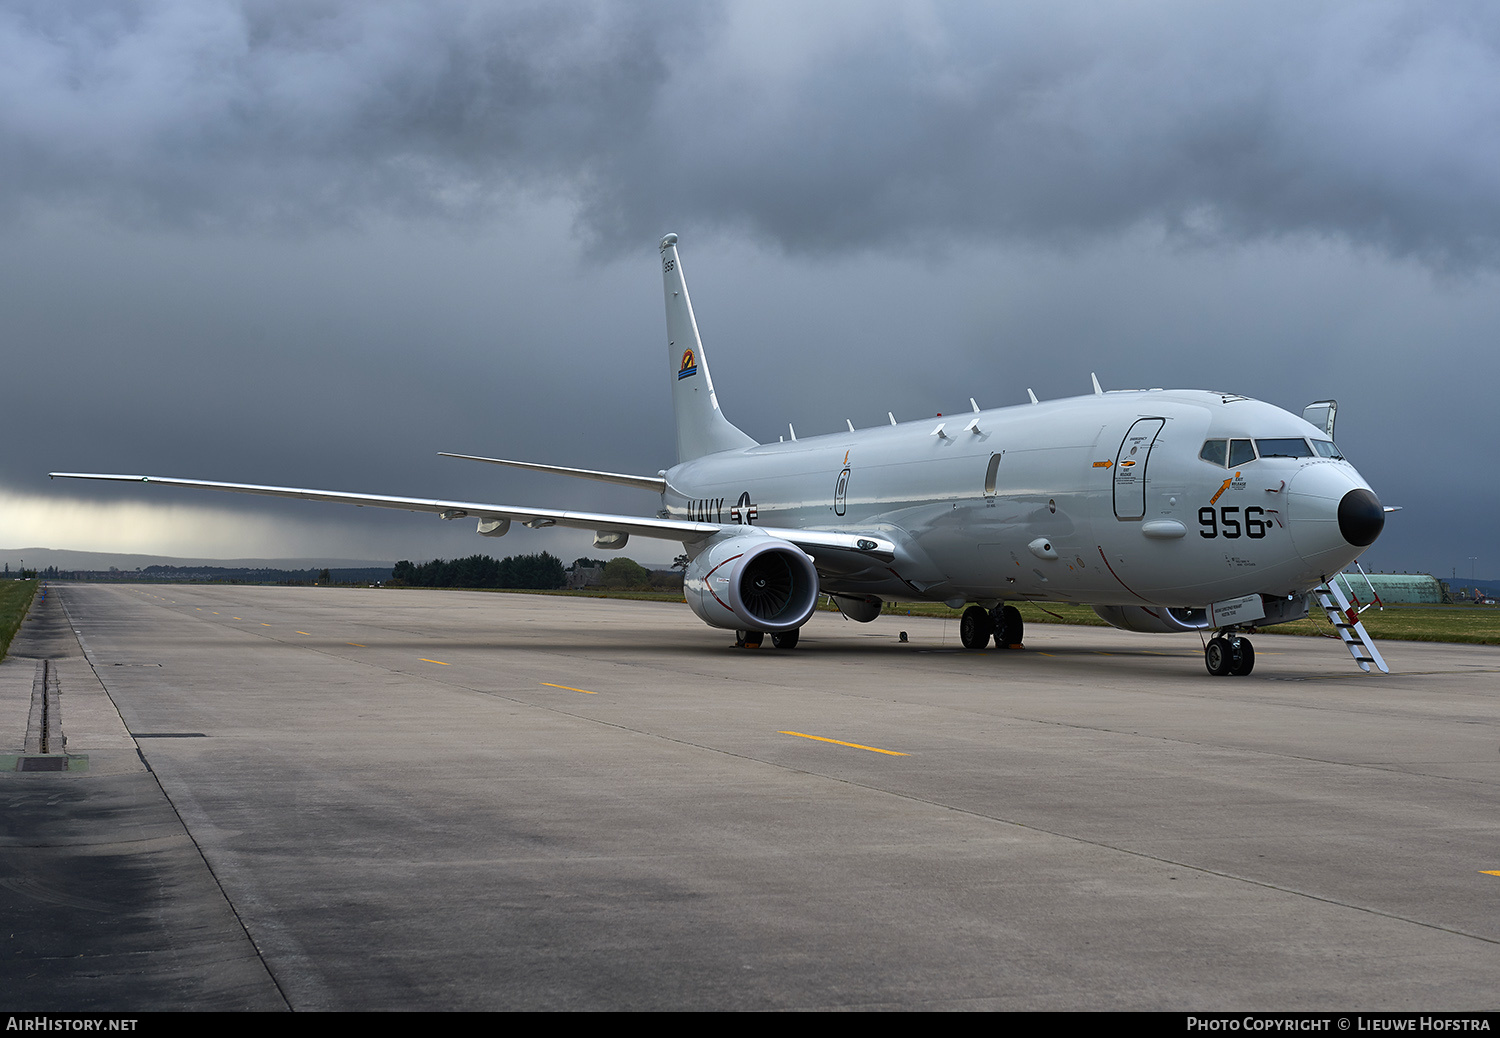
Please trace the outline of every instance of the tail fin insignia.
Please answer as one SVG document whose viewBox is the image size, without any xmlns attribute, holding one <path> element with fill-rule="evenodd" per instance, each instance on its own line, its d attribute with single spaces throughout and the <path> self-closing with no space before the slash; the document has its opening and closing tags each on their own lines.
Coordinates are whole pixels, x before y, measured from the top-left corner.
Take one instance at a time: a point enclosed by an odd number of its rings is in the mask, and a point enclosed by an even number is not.
<svg viewBox="0 0 1500 1038">
<path fill-rule="evenodd" d="M 684 462 L 710 454 L 756 446 L 756 441 L 728 421 L 721 412 L 715 395 L 710 368 L 702 344 L 677 251 L 677 235 L 671 234 L 662 239 L 664 289 L 666 309 L 669 358 L 673 375 L 671 382 L 679 461 Z"/>
</svg>

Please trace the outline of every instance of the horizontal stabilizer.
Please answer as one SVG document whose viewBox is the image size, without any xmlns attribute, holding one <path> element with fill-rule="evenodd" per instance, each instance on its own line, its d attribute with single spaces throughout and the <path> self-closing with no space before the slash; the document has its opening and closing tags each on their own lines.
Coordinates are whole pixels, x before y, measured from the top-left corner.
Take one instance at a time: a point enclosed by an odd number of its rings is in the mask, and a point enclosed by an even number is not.
<svg viewBox="0 0 1500 1038">
<path fill-rule="evenodd" d="M 643 476 L 511 460 L 444 452 L 439 452 L 439 456 L 483 462 L 598 481 L 663 493 L 666 488 L 666 480 L 660 476 Z"/>
</svg>

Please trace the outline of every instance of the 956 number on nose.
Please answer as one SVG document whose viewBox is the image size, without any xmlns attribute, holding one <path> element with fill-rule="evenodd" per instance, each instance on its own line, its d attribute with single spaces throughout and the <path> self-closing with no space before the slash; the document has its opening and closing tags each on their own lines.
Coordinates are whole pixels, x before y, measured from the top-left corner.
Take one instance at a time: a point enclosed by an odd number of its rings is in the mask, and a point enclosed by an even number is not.
<svg viewBox="0 0 1500 1038">
<path fill-rule="evenodd" d="M 1206 506 L 1199 509 L 1200 536 L 1204 538 L 1223 537 L 1230 540 L 1244 536 L 1254 539 L 1265 538 L 1268 527 L 1264 508 L 1253 506 L 1242 508 L 1238 506 L 1222 506 L 1217 509 Z"/>
</svg>

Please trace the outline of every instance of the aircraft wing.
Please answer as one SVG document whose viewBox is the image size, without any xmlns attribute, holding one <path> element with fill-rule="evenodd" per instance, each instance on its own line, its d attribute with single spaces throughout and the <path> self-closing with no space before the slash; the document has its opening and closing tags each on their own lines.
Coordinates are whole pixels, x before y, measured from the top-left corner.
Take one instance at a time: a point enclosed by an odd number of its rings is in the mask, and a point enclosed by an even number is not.
<svg viewBox="0 0 1500 1038">
<path fill-rule="evenodd" d="M 559 510 L 460 501 L 383 496 L 347 492 L 138 475 L 54 472 L 49 477 L 153 484 L 319 501 L 432 513 L 448 519 L 471 517 L 480 521 L 511 520 L 536 528 L 555 526 L 592 530 L 601 533 L 617 532 L 687 543 L 705 541 L 726 530 L 747 533 L 754 531 L 783 539 L 811 552 L 830 549 L 856 552 L 888 560 L 894 556 L 895 544 L 885 537 L 837 531 L 798 530 Z"/>
</svg>

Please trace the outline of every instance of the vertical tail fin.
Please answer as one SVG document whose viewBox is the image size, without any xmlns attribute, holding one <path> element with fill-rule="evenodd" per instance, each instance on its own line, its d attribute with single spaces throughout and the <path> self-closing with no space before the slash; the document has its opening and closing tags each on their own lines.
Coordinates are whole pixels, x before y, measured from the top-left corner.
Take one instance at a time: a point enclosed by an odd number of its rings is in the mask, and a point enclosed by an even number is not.
<svg viewBox="0 0 1500 1038">
<path fill-rule="evenodd" d="M 756 445 L 756 441 L 728 421 L 719 408 L 678 256 L 676 234 L 668 234 L 661 240 L 671 385 L 676 425 L 679 462 L 685 462 L 704 455 Z"/>
</svg>

